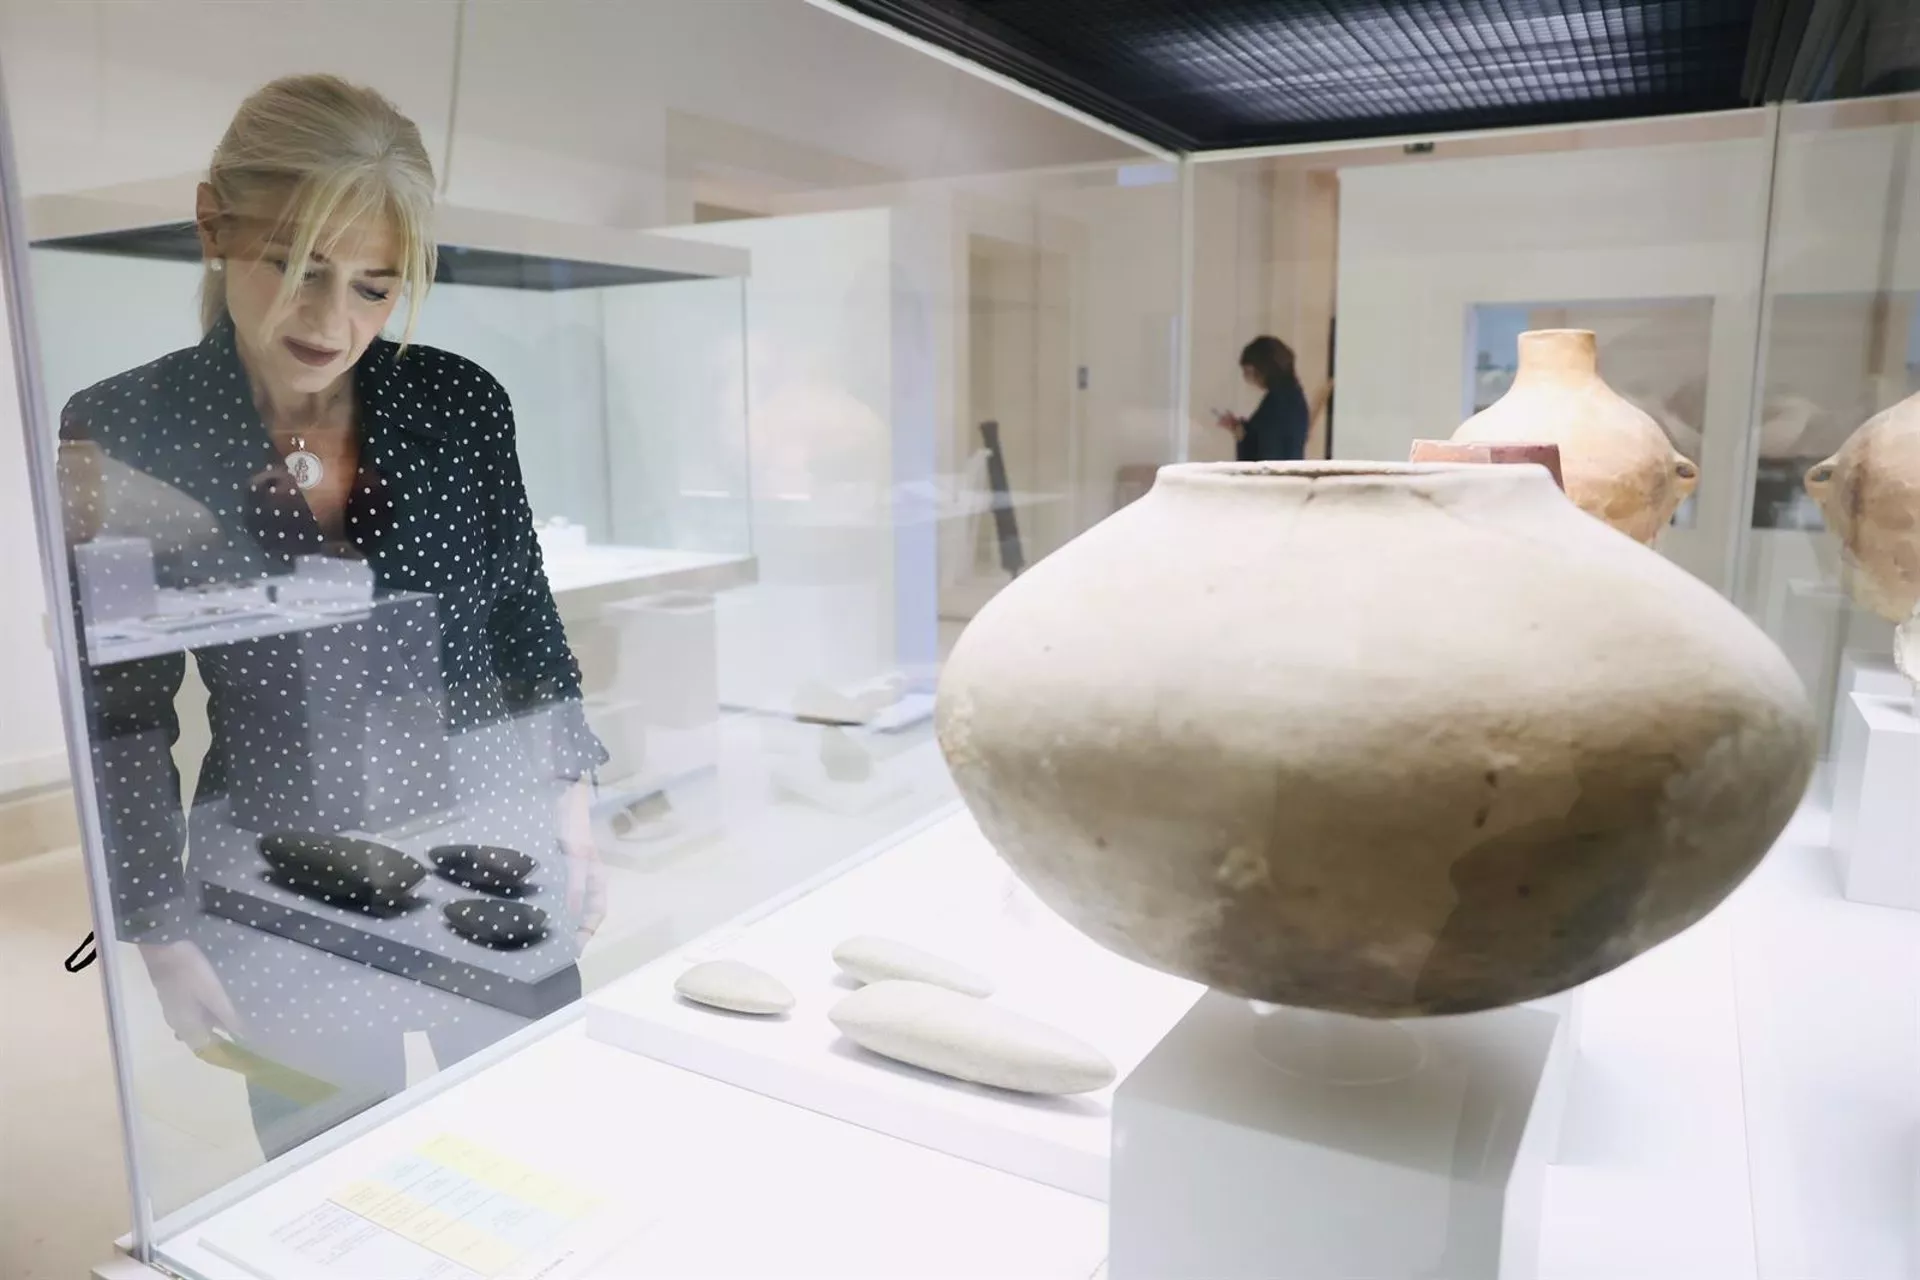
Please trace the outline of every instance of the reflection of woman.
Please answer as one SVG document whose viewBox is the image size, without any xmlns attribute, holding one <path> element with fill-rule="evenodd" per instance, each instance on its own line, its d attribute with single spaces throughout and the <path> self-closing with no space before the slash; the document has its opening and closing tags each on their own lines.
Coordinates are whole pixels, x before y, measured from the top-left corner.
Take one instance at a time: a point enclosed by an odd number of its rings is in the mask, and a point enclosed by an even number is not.
<svg viewBox="0 0 1920 1280">
<path fill-rule="evenodd" d="M 545 579 L 515 449 L 513 414 L 502 386 L 482 369 L 449 353 L 380 338 L 404 292 L 415 315 L 434 272 L 433 173 L 416 127 L 378 95 L 326 76 L 276 80 L 244 102 L 216 151 L 195 212 L 204 259 L 201 342 L 76 394 L 63 415 L 62 438 L 152 476 L 212 513 L 222 527 L 218 544 L 156 557 L 162 587 L 243 581 L 288 571 L 298 554 L 364 559 L 378 587 L 430 596 L 438 633 L 422 642 L 454 741 L 488 738 L 477 731 L 536 716 L 544 747 L 514 757 L 496 745 L 481 767 L 541 774 L 559 805 L 557 826 L 576 913 L 569 923 L 582 942 L 604 911 L 587 822 L 587 774 L 605 755 L 578 708 L 579 676 Z M 140 945 L 171 1027 L 196 1050 L 238 1021 L 221 973 L 196 944 L 197 902 L 180 859 L 187 836 L 170 748 L 186 656 L 176 653 L 91 668 L 88 685 L 96 774 L 118 935 Z M 195 827 L 239 775 L 270 777 L 291 811 L 314 812 L 324 788 L 366 786 L 366 762 L 316 760 L 315 727 L 361 692 L 346 685 L 396 670 L 387 637 L 371 624 L 335 627 L 308 640 L 231 644 L 198 653 L 212 734 L 195 799 Z M 284 735 L 261 740 L 262 720 Z M 68 493 L 69 507 L 100 498 Z"/>
<path fill-rule="evenodd" d="M 1283 461 L 1304 459 L 1310 417 L 1307 401 L 1296 373 L 1294 352 L 1276 336 L 1260 336 L 1247 345 L 1241 353 L 1240 362 L 1245 381 L 1264 393 L 1254 414 L 1244 419 L 1228 413 L 1219 415 L 1218 424 L 1236 435 L 1238 461 Z"/>
</svg>

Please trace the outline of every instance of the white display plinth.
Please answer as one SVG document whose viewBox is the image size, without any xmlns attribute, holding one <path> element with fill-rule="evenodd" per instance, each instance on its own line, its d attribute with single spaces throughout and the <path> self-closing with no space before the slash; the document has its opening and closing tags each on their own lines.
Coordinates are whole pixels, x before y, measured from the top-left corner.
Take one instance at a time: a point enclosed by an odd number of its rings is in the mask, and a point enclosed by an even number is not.
<svg viewBox="0 0 1920 1280">
<path fill-rule="evenodd" d="M 595 1039 L 792 1104 L 1077 1194 L 1103 1200 L 1107 1194 L 1113 1088 L 1074 1097 L 1033 1097 L 960 1082 L 868 1053 L 840 1035 L 827 1014 L 854 987 L 833 965 L 832 950 L 849 937 L 868 933 L 891 937 L 939 954 L 995 980 L 994 1002 L 1075 1035 L 1107 1055 L 1123 1079 L 1200 996 L 1201 987 L 1123 960 L 1086 939 L 1032 896 L 991 849 L 969 818 L 959 817 L 939 824 L 755 922 L 719 933 L 633 973 L 588 999 L 587 1031 Z M 673 983 L 690 964 L 717 957 L 745 961 L 779 978 L 798 998 L 792 1014 L 772 1020 L 725 1014 L 690 1004 L 674 994 Z"/>
<path fill-rule="evenodd" d="M 1559 1015 L 1536 1007 L 1515 1007 L 1464 1017 L 1381 1022 L 1263 1007 L 1209 992 L 1121 1086 L 1116 1099 L 1110 1238 L 1111 1280 L 1345 1277 L 1529 1280 L 1537 1274 L 1545 1172 L 1559 1135 L 1567 1075 L 1554 1062 Z"/>
<path fill-rule="evenodd" d="M 1549 1077 L 1542 1087 L 1540 1106 L 1547 1109 L 1541 1114 L 1549 1161 L 1558 1162 L 1565 1137 L 1564 1115 L 1567 1099 L 1574 1090 L 1579 1061 L 1583 1020 L 1583 988 L 1576 988 L 1528 1002 L 1522 1007 L 1541 1010 L 1558 1018 L 1547 1072 Z"/>
<path fill-rule="evenodd" d="M 1896 697 L 1850 694 L 1840 738 L 1848 753 L 1837 760 L 1831 843 L 1840 863 L 1845 895 L 1853 901 L 1920 910 L 1920 715 L 1916 715 L 1912 689 Z"/>
<path fill-rule="evenodd" d="M 1838 790 L 1837 780 L 1841 771 L 1839 762 L 1851 755 L 1856 758 L 1863 745 L 1849 740 L 1850 698 L 1855 693 L 1894 697 L 1910 692 L 1913 686 L 1895 667 L 1889 655 L 1871 650 L 1849 649 L 1842 656 L 1835 688 L 1831 719 L 1829 767 L 1822 771 L 1818 799 L 1831 808 Z"/>
</svg>

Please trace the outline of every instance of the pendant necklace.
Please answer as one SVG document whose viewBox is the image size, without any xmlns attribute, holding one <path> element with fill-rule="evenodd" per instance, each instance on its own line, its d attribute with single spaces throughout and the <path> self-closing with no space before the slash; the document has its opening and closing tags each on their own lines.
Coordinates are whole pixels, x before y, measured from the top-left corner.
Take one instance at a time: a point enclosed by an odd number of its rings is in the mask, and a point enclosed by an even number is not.
<svg viewBox="0 0 1920 1280">
<path fill-rule="evenodd" d="M 307 450 L 303 436 L 296 435 L 291 438 L 292 451 L 287 454 L 284 460 L 287 469 L 298 487 L 303 491 L 311 490 L 321 482 L 325 469 L 319 457 Z"/>
</svg>

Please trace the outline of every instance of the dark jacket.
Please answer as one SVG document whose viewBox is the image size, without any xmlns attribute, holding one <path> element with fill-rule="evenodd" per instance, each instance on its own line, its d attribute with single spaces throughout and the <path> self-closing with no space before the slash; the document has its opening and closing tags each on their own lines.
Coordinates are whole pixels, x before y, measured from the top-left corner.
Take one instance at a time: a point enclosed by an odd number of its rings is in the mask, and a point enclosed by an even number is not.
<svg viewBox="0 0 1920 1280">
<path fill-rule="evenodd" d="M 1243 462 L 1264 461 L 1290 461 L 1303 459 L 1309 427 L 1309 409 L 1302 389 L 1297 379 L 1289 378 L 1285 383 L 1266 392 L 1254 414 L 1246 420 L 1243 434 L 1237 445 L 1236 459 Z"/>
<path fill-rule="evenodd" d="M 437 699 L 447 733 L 456 734 L 537 710 L 550 712 L 540 767 L 556 778 L 579 778 L 606 758 L 579 705 L 580 677 L 548 587 L 516 452 L 513 413 L 503 387 L 479 366 L 445 351 L 375 340 L 354 371 L 361 429 L 360 468 L 347 513 L 348 539 L 372 567 L 378 589 L 429 595 L 438 616 L 415 630 L 438 648 Z M 291 570 L 294 555 L 328 550 L 307 503 L 282 484 L 277 497 L 257 480 L 279 460 L 253 402 L 230 325 L 221 325 L 197 345 L 104 381 L 72 397 L 62 416 L 63 441 L 90 441 L 110 458 L 163 483 L 213 514 L 219 534 L 155 557 L 162 587 L 246 581 Z M 168 941 L 197 906 L 182 866 L 185 826 L 170 746 L 179 734 L 173 701 L 185 674 L 184 652 L 94 667 L 83 664 L 97 789 L 120 937 Z M 313 791 L 313 725 L 357 690 L 340 686 L 393 669 L 375 625 L 325 627 L 294 642 L 245 641 L 196 650 L 213 735 L 195 802 L 220 795 L 239 750 L 276 756 Z M 234 743 L 229 729 L 267 696 L 278 699 L 268 721 L 292 719 L 280 744 Z M 352 649 L 358 665 L 327 666 Z"/>
</svg>

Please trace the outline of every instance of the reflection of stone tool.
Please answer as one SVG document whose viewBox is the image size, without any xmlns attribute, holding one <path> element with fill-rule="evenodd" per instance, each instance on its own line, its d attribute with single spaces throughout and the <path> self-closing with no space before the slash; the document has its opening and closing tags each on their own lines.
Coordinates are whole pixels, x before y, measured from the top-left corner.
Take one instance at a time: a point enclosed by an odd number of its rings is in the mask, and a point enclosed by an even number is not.
<svg viewBox="0 0 1920 1280">
<path fill-rule="evenodd" d="M 268 1059 L 232 1041 L 217 1037 L 195 1051 L 196 1056 L 210 1065 L 242 1075 L 251 1085 L 271 1092 L 302 1107 L 314 1106 L 340 1092 L 337 1086 Z"/>
<path fill-rule="evenodd" d="M 1896 628 L 1893 653 L 1896 667 L 1914 685 L 1914 708 L 1916 715 L 1920 715 L 1920 604 L 1917 604 L 1913 614 Z"/>
<path fill-rule="evenodd" d="M 998 421 L 984 421 L 979 426 L 988 454 L 989 483 L 993 497 L 993 511 L 1002 567 L 1012 577 L 1018 577 L 1026 566 L 1015 515 L 1004 458 L 1000 443 L 999 425 Z"/>
</svg>

